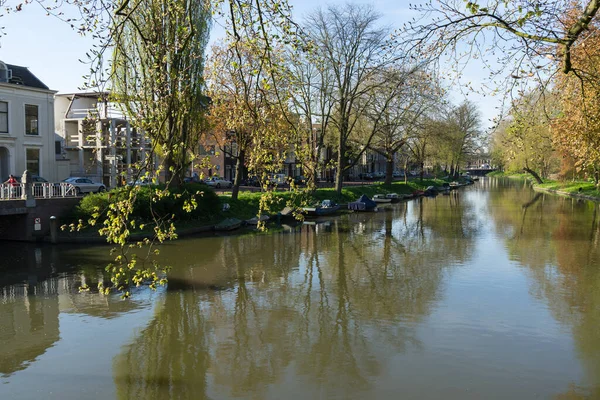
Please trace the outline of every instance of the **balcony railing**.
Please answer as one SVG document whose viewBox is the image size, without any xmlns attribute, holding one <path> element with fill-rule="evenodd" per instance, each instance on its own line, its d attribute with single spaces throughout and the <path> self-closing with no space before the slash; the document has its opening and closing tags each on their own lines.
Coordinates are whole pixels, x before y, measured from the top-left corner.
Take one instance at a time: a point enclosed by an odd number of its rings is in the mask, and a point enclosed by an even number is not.
<svg viewBox="0 0 600 400">
<path fill-rule="evenodd" d="M 32 194 L 34 198 L 65 198 L 78 197 L 75 188 L 72 184 L 64 182 L 56 183 L 51 183 L 48 182 L 44 183 L 32 183 Z M 23 199 L 23 195 L 25 192 L 25 184 L 21 183 L 17 184 L 2 183 L 4 184 L 0 184 L 0 200 L 18 200 Z"/>
</svg>

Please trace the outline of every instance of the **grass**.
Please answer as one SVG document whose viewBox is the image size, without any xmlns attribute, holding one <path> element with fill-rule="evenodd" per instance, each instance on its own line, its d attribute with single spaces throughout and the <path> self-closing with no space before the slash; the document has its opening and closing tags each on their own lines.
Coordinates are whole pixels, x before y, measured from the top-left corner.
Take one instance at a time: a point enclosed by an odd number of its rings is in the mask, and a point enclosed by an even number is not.
<svg viewBox="0 0 600 400">
<path fill-rule="evenodd" d="M 538 184 L 534 186 L 548 190 L 553 190 L 560 191 L 568 193 L 577 193 L 581 194 L 600 198 L 600 192 L 596 186 L 592 182 L 584 181 L 553 181 L 547 180 L 542 184 Z"/>
<path fill-rule="evenodd" d="M 389 193 L 408 194 L 418 190 L 422 190 L 429 186 L 440 186 L 447 181 L 440 179 L 424 179 L 423 181 L 417 180 L 412 180 L 407 183 L 401 182 L 393 182 L 390 186 L 382 183 L 375 183 L 368 185 L 345 186 L 340 195 L 332 188 L 319 188 L 312 195 L 304 191 L 294 191 L 284 190 L 272 192 L 267 195 L 270 206 L 270 210 L 274 213 L 280 211 L 290 203 L 298 207 L 319 203 L 323 200 L 328 199 L 343 204 L 357 200 L 363 194 L 372 197 L 376 194 L 385 194 Z M 173 221 L 178 231 L 194 228 L 213 225 L 227 218 L 249 219 L 255 216 L 258 212 L 263 193 L 259 192 L 243 192 L 239 193 L 238 199 L 234 201 L 229 194 L 219 195 L 218 200 L 220 204 L 219 211 L 212 211 L 203 213 L 201 208 L 197 210 L 193 218 Z M 60 234 L 64 237 L 99 237 L 98 231 L 99 225 L 89 227 L 77 232 L 71 232 L 65 231 Z M 154 224 L 148 222 L 143 230 L 136 229 L 133 233 L 138 234 L 152 233 Z M 85 209 L 91 209 L 96 199 L 90 198 L 86 200 L 92 204 Z M 229 204 L 229 211 L 221 211 L 223 204 Z M 88 216 L 80 215 L 81 218 L 87 221 Z"/>
<path fill-rule="evenodd" d="M 540 184 L 534 183 L 534 187 L 547 190 L 563 192 L 571 194 L 580 194 L 588 196 L 600 198 L 600 192 L 593 182 L 587 181 L 563 181 L 544 179 L 544 183 Z M 493 177 L 504 177 L 518 179 L 528 179 L 533 180 L 532 176 L 527 173 L 515 173 L 495 171 L 495 172 L 490 173 L 486 176 Z"/>
</svg>

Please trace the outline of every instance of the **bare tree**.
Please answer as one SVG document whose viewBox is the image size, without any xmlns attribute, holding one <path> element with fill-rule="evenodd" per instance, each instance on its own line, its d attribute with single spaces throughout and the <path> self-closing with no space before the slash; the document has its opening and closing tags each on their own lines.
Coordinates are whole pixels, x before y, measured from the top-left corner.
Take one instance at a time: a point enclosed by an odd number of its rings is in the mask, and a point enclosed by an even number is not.
<svg viewBox="0 0 600 400">
<path fill-rule="evenodd" d="M 455 0 L 434 0 L 422 5 L 411 6 L 420 15 L 397 32 L 397 38 L 405 41 L 410 49 L 416 52 L 415 56 L 424 56 L 432 59 L 451 58 L 461 70 L 471 59 L 478 58 L 488 67 L 492 76 L 502 76 L 514 84 L 516 78 L 534 78 L 542 82 L 548 82 L 549 74 L 560 70 L 565 73 L 572 72 L 583 78 L 588 72 L 580 65 L 574 64 L 571 55 L 571 49 L 582 44 L 580 38 L 595 18 L 600 6 L 600 1 L 574 2 L 570 0 L 520 0 L 516 1 L 494 0 L 471 1 Z"/>
<path fill-rule="evenodd" d="M 396 154 L 418 130 L 423 115 L 433 106 L 439 102 L 441 92 L 435 86 L 427 73 L 417 68 L 410 70 L 405 70 L 398 68 L 393 68 L 381 72 L 382 78 L 388 83 L 377 89 L 373 96 L 373 100 L 367 110 L 367 118 L 375 130 L 375 134 L 371 142 L 370 148 L 386 158 L 386 171 L 385 184 L 391 184 L 393 179 L 394 161 Z"/>
<path fill-rule="evenodd" d="M 361 6 L 347 4 L 341 7 L 328 7 L 327 11 L 319 10 L 309 16 L 306 22 L 306 29 L 326 67 L 330 69 L 334 80 L 332 93 L 334 104 L 334 111 L 331 116 L 331 123 L 337 136 L 336 191 L 341 192 L 344 173 L 352 166 L 369 145 L 374 131 L 353 160 L 349 162 L 349 140 L 370 101 L 364 99 L 382 84 L 381 80 L 373 79 L 376 73 L 394 61 L 394 52 L 390 50 L 387 38 L 390 31 L 376 26 L 379 17 L 370 6 Z"/>
</svg>

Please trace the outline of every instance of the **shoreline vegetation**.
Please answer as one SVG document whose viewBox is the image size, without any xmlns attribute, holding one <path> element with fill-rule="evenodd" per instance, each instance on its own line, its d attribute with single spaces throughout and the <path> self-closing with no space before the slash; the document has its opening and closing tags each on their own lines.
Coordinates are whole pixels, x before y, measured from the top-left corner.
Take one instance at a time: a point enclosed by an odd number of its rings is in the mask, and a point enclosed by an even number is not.
<svg viewBox="0 0 600 400">
<path fill-rule="evenodd" d="M 562 181 L 558 180 L 544 179 L 544 183 L 540 184 L 535 183 L 531 175 L 524 173 L 508 173 L 496 171 L 486 175 L 490 177 L 503 177 L 513 179 L 519 179 L 531 181 L 533 190 L 565 196 L 600 202 L 600 192 L 596 187 L 593 182 L 589 181 L 573 180 L 568 180 Z"/>
<path fill-rule="evenodd" d="M 207 186 L 195 184 L 190 184 L 182 186 L 180 202 L 191 196 L 198 199 L 198 207 L 193 212 L 185 214 L 180 212 L 172 218 L 178 237 L 213 231 L 214 226 L 227 219 L 235 219 L 246 220 L 257 216 L 263 192 L 244 191 L 239 193 L 238 199 L 233 200 L 230 194 L 217 194 Z M 430 178 L 421 180 L 415 179 L 406 183 L 402 181 L 394 182 L 390 185 L 379 183 L 364 185 L 348 185 L 343 188 L 341 194 L 336 193 L 335 188 L 319 188 L 310 194 L 304 190 L 290 190 L 289 188 L 266 193 L 271 206 L 269 215 L 277 219 L 277 214 L 291 204 L 298 208 L 319 203 L 324 200 L 331 200 L 339 204 L 344 204 L 354 201 L 364 194 L 371 198 L 376 194 L 396 193 L 400 195 L 405 195 L 424 190 L 430 186 L 438 188 L 451 181 L 447 179 Z M 71 217 L 61 223 L 67 225 L 81 220 L 85 224 L 93 215 L 111 203 L 111 198 L 118 196 L 120 188 L 114 191 L 86 196 L 72 213 Z M 102 226 L 101 222 L 94 226 L 88 226 L 79 230 L 71 231 L 67 228 L 59 231 L 59 243 L 99 244 L 106 243 L 106 238 L 98 234 L 98 229 Z M 133 214 L 138 226 L 145 226 L 131 233 L 131 240 L 139 240 L 153 237 L 153 226 L 144 222 L 151 219 L 146 217 L 150 212 L 145 204 L 140 204 Z M 158 209 L 163 211 L 177 209 L 182 210 L 174 204 L 154 205 Z M 140 188 L 142 192 L 149 192 L 155 188 L 149 186 Z M 459 178 L 456 182 L 465 183 L 465 179 Z"/>
</svg>

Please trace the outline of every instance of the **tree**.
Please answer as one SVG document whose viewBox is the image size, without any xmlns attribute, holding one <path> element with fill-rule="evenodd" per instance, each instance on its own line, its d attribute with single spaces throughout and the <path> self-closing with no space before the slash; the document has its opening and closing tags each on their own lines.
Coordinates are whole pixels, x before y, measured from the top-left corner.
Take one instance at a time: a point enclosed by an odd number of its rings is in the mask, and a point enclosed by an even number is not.
<svg viewBox="0 0 600 400">
<path fill-rule="evenodd" d="M 388 83 L 377 88 L 373 94 L 373 99 L 366 111 L 368 122 L 372 124 L 375 132 L 370 148 L 386 158 L 386 171 L 385 184 L 392 184 L 394 165 L 394 159 L 397 153 L 415 133 L 418 128 L 423 116 L 433 105 L 437 103 L 439 92 L 432 83 L 430 75 L 418 68 L 410 71 L 394 68 L 381 71 L 382 79 Z"/>
<path fill-rule="evenodd" d="M 331 93 L 333 97 L 334 107 L 330 122 L 337 136 L 336 191 L 341 192 L 344 173 L 354 165 L 368 146 L 374 134 L 374 130 L 366 139 L 362 147 L 355 156 L 353 161 L 349 161 L 350 155 L 348 144 L 358 122 L 365 114 L 365 107 L 371 104 L 368 96 L 384 83 L 374 77 L 378 72 L 391 64 L 395 56 L 386 39 L 389 33 L 386 29 L 375 27 L 379 17 L 371 7 L 348 4 L 341 7 L 328 7 L 326 12 L 319 10 L 308 17 L 306 23 L 306 31 L 313 42 L 316 51 L 333 76 L 333 87 Z"/>
<path fill-rule="evenodd" d="M 509 120 L 493 133 L 494 150 L 501 155 L 501 159 L 508 169 L 513 171 L 522 170 L 532 175 L 536 182 L 540 183 L 548 176 L 550 172 L 558 167 L 558 161 L 552 141 L 552 135 L 550 127 L 551 115 L 547 114 L 549 102 L 543 103 L 537 101 L 539 94 L 535 92 L 530 92 L 514 103 L 509 114 Z"/>
<path fill-rule="evenodd" d="M 203 74 L 205 50 L 210 28 L 210 5 L 204 0 L 193 1 L 173 0 L 137 0 L 124 10 L 126 17 L 117 13 L 113 30 L 113 47 L 111 83 L 112 87 L 111 95 L 160 150 L 164 160 L 166 180 L 178 185 L 182 182 L 191 147 L 196 144 L 202 127 L 204 113 L 209 103 L 203 92 L 204 86 Z"/>
<path fill-rule="evenodd" d="M 291 95 L 291 111 L 299 120 L 295 127 L 295 151 L 297 159 L 302 164 L 303 172 L 307 177 L 307 187 L 312 191 L 316 186 L 318 171 L 323 167 L 322 163 L 323 159 L 322 155 L 326 148 L 326 138 L 330 128 L 333 109 L 335 105 L 333 94 L 333 75 L 331 71 L 323 62 L 322 58 L 312 51 L 299 54 L 291 48 L 288 53 L 287 68 L 289 76 Z"/>
<path fill-rule="evenodd" d="M 552 130 L 555 144 L 565 159 L 572 159 L 577 169 L 590 175 L 594 178 L 596 185 L 600 187 L 600 84 L 597 78 L 600 73 L 600 63 L 597 58 L 600 53 L 600 28 L 598 22 L 594 21 L 582 35 L 580 39 L 581 45 L 572 50 L 572 58 L 574 63 L 582 66 L 594 79 L 588 79 L 582 80 L 572 75 L 564 75 L 555 77 L 556 92 L 560 103 L 561 113 L 552 123 Z"/>
<path fill-rule="evenodd" d="M 228 154 L 236 159 L 235 176 L 232 194 L 232 199 L 237 199 L 244 166 L 259 174 L 266 171 L 275 172 L 279 169 L 289 145 L 289 127 L 282 108 L 285 102 L 279 103 L 284 92 L 282 83 L 272 81 L 277 74 L 270 70 L 272 64 L 265 59 L 254 54 L 247 42 L 227 42 L 213 47 L 211 59 L 208 70 L 209 82 L 209 94 L 212 100 L 211 117 L 214 135 L 223 150 L 227 143 L 237 150 Z M 275 84 L 280 86 L 278 94 L 274 93 Z"/>
<path fill-rule="evenodd" d="M 438 132 L 436 139 L 436 147 L 438 159 L 443 160 L 447 166 L 449 166 L 451 176 L 457 176 L 459 172 L 460 166 L 468 156 L 473 154 L 481 145 L 482 134 L 480 128 L 480 119 L 479 112 L 475 104 L 465 100 L 461 105 L 452 107 L 444 113 L 443 117 L 435 125 Z"/>
<path fill-rule="evenodd" d="M 480 58 L 494 76 L 503 75 L 507 69 L 512 78 L 534 77 L 541 81 L 547 81 L 546 72 L 554 73 L 558 68 L 565 74 L 572 72 L 580 76 L 590 73 L 586 66 L 573 58 L 571 53 L 581 45 L 581 38 L 596 17 L 600 4 L 599 0 L 588 0 L 581 6 L 569 0 L 524 0 L 513 2 L 502 0 L 465 1 L 459 0 L 438 0 L 411 7 L 421 15 L 403 27 L 397 34 L 397 38 L 406 41 L 408 47 L 419 55 L 435 59 L 450 55 L 460 69 L 473 58 Z M 501 67 L 494 66 L 489 60 L 490 56 L 497 59 Z M 568 20 L 564 18 L 570 10 L 574 17 Z"/>
</svg>

